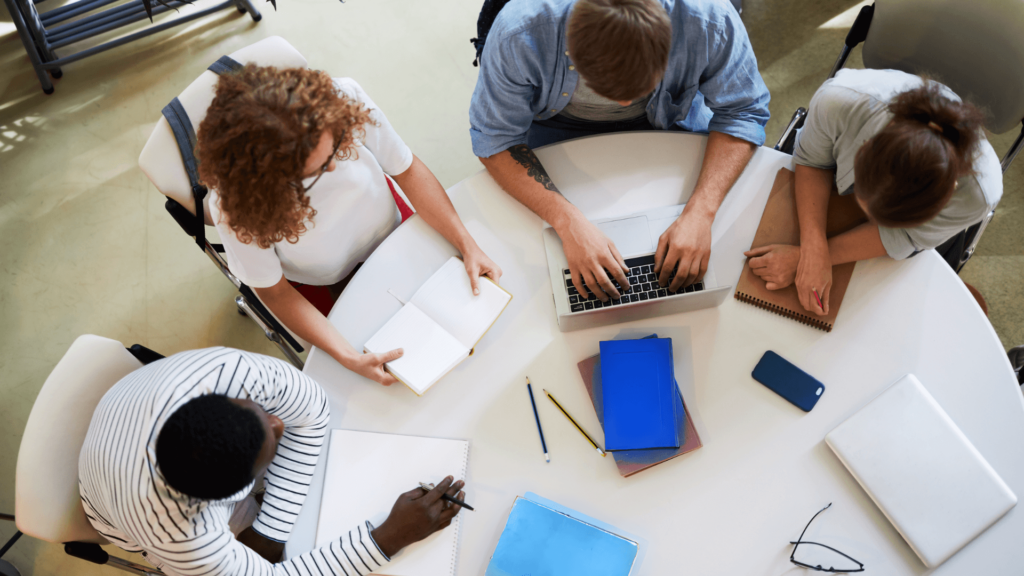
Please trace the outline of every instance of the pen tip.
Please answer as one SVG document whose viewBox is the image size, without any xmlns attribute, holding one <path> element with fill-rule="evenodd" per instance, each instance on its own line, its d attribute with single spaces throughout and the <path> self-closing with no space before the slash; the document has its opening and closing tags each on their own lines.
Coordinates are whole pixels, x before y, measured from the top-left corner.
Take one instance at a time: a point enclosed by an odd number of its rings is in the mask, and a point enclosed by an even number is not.
<svg viewBox="0 0 1024 576">
<path fill-rule="evenodd" d="M 546 452 L 545 455 L 546 463 L 550 463 L 550 458 L 548 454 Z"/>
</svg>

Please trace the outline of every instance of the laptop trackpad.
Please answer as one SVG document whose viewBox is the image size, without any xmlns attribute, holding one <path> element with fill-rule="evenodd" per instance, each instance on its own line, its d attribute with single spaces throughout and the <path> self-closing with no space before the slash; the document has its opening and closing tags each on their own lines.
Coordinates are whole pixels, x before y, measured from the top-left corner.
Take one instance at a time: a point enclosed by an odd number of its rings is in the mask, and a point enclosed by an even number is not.
<svg viewBox="0 0 1024 576">
<path fill-rule="evenodd" d="M 625 258 L 633 256 L 653 253 L 655 247 L 652 243 L 647 216 L 636 216 L 627 218 L 597 223 L 598 228 L 614 242 L 620 254 Z"/>
</svg>

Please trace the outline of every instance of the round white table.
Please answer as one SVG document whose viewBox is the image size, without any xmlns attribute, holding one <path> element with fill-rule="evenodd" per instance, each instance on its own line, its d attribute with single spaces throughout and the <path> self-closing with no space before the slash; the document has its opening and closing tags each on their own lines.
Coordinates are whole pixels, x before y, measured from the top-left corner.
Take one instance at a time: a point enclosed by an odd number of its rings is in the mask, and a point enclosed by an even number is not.
<svg viewBox="0 0 1024 576">
<path fill-rule="evenodd" d="M 531 491 L 642 537 L 647 548 L 639 574 L 805 574 L 788 561 L 791 545 L 812 515 L 831 501 L 834 506 L 815 521 L 805 538 L 833 546 L 859 560 L 874 574 L 923 574 L 926 568 L 824 443 L 824 435 L 906 372 L 914 373 L 1015 493 L 1024 496 L 1024 402 L 997 336 L 963 283 L 932 250 L 902 262 L 879 259 L 858 263 L 833 332 L 825 333 L 729 298 L 718 308 L 563 334 L 557 329 L 541 234 L 543 221 L 504 193 L 483 170 L 448 190 L 453 203 L 481 247 L 504 269 L 501 283 L 515 297 L 469 358 L 420 398 L 400 384 L 385 388 L 355 375 L 314 347 L 304 370 L 328 391 L 333 414 L 329 427 L 471 440 L 466 498 L 477 510 L 463 513 L 457 564 L 459 575 L 483 574 L 515 496 Z M 601 429 L 576 367 L 577 362 L 598 352 L 599 340 L 653 333 L 673 338 L 679 385 L 704 447 L 628 478 L 620 477 L 612 458 L 598 456 L 549 401 L 537 400 L 552 462 L 545 464 L 523 378 L 551 391 L 602 445 Z M 536 152 L 563 194 L 592 219 L 685 203 L 696 182 L 707 138 L 685 133 L 645 132 L 591 137 L 550 146 Z M 358 348 L 400 308 L 388 289 L 407 299 L 455 250 L 416 216 L 393 233 L 364 264 L 329 315 L 344 336 Z M 761 147 L 725 201 L 714 223 L 712 262 L 720 283 L 736 283 L 777 170 L 792 167 L 792 157 Z M 940 574 L 1009 574 L 1024 571 L 1024 516 L 1017 507 L 933 573 Z M 824 382 L 827 390 L 811 413 L 802 412 L 751 378 L 751 369 L 769 348 Z M 308 497 L 287 547 L 290 556 L 313 548 L 325 460 L 322 456 Z"/>
</svg>

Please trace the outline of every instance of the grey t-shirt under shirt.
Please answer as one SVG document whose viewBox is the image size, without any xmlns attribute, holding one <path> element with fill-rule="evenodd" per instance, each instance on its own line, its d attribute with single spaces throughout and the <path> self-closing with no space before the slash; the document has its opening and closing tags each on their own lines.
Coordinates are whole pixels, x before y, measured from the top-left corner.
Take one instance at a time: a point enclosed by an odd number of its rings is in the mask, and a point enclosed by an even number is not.
<svg viewBox="0 0 1024 576">
<path fill-rule="evenodd" d="M 920 77 L 895 70 L 858 70 L 846 69 L 824 83 L 811 100 L 805 125 L 798 135 L 794 156 L 796 164 L 822 169 L 836 170 L 836 185 L 841 194 L 852 194 L 854 183 L 854 159 L 861 145 L 888 125 L 893 116 L 888 110 L 889 103 L 900 93 L 920 86 L 923 81 Z M 980 221 L 998 202 L 1002 194 L 1002 174 L 998 157 L 984 136 L 979 143 L 973 164 L 976 174 L 963 177 L 947 205 L 932 220 L 912 228 L 893 228 L 879 227 L 880 237 L 888 255 L 895 259 L 904 259 L 920 251 L 937 247 L 960 231 Z M 950 99 L 960 100 L 953 92 L 945 88 Z"/>
<path fill-rule="evenodd" d="M 617 102 L 603 97 L 591 90 L 581 78 L 578 82 L 569 102 L 559 113 L 572 119 L 593 122 L 627 121 L 646 115 L 646 107 L 653 93 L 635 100 L 629 106 L 623 106 Z"/>
</svg>

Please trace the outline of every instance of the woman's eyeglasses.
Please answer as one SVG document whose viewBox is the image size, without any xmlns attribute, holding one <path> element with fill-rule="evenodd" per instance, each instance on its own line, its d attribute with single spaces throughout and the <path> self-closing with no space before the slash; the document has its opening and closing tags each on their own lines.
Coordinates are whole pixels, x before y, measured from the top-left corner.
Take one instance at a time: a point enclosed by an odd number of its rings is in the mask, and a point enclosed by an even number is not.
<svg viewBox="0 0 1024 576">
<path fill-rule="evenodd" d="M 293 183 L 293 187 L 300 190 L 304 193 L 308 193 L 315 185 L 318 181 L 328 170 L 331 163 L 338 155 L 340 150 L 341 140 L 335 143 L 333 151 L 324 164 L 317 171 L 315 179 L 307 187 L 300 182 L 298 183 Z"/>
<path fill-rule="evenodd" d="M 799 566 L 822 572 L 839 573 L 843 573 L 860 572 L 864 571 L 864 564 L 841 552 L 829 546 L 814 542 L 804 541 L 803 537 L 807 529 L 816 517 L 824 511 L 832 506 L 832 502 L 830 504 L 816 513 L 811 519 L 805 527 L 797 541 L 789 543 L 795 545 L 790 557 L 790 561 Z M 796 559 L 800 546 L 804 546 L 804 553 L 808 552 L 809 547 L 816 546 L 826 549 L 852 562 L 852 564 L 846 564 L 847 567 L 839 568 L 833 567 L 825 568 L 820 564 L 813 565 Z M 856 563 L 856 567 L 852 566 Z"/>
</svg>

